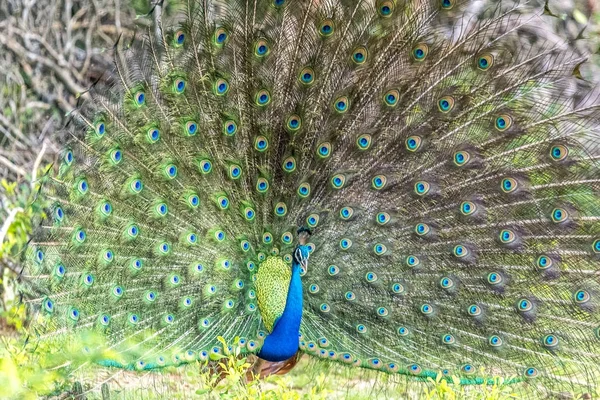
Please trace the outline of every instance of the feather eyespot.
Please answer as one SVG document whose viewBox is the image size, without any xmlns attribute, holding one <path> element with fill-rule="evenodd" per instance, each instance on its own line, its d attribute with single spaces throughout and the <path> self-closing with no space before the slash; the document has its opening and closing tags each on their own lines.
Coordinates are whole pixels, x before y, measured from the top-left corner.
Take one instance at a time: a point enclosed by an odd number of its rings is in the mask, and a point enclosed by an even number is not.
<svg viewBox="0 0 600 400">
<path fill-rule="evenodd" d="M 500 231 L 499 235 L 499 239 L 502 244 L 509 244 L 514 242 L 517 238 L 517 236 L 514 231 L 513 231 L 509 229 L 504 229 Z"/>
<path fill-rule="evenodd" d="M 196 122 L 194 121 L 188 121 L 185 126 L 185 135 L 188 136 L 192 136 L 196 135 L 198 128 L 198 126 Z"/>
<path fill-rule="evenodd" d="M 315 77 L 315 73 L 313 69 L 309 67 L 306 67 L 301 70 L 298 80 L 305 85 L 311 85 L 314 81 Z"/>
<path fill-rule="evenodd" d="M 407 266 L 412 267 L 416 267 L 420 265 L 420 260 L 417 256 L 413 255 L 409 255 L 408 257 L 407 255 L 405 262 Z"/>
<path fill-rule="evenodd" d="M 371 135 L 367 134 L 361 134 L 357 139 L 356 143 L 359 150 L 365 150 L 369 149 L 372 143 L 372 139 Z"/>
<path fill-rule="evenodd" d="M 278 202 L 275 206 L 274 208 L 274 212 L 276 216 L 281 217 L 285 216 L 287 213 L 287 206 L 286 204 L 282 202 Z"/>
<path fill-rule="evenodd" d="M 321 23 L 319 27 L 319 32 L 321 36 L 325 37 L 329 37 L 334 33 L 335 29 L 335 25 L 332 19 L 326 19 L 321 22 Z"/>
<path fill-rule="evenodd" d="M 569 153 L 569 150 L 567 146 L 563 145 L 554 145 L 550 150 L 550 156 L 553 161 L 562 161 L 566 159 Z"/>
<path fill-rule="evenodd" d="M 348 111 L 349 107 L 349 100 L 347 96 L 341 96 L 334 101 L 334 107 L 335 111 L 342 114 Z"/>
<path fill-rule="evenodd" d="M 476 64 L 477 68 L 482 71 L 486 71 L 490 69 L 493 66 L 494 62 L 494 56 L 491 54 L 487 54 L 479 57 L 478 58 Z"/>
<path fill-rule="evenodd" d="M 292 156 L 288 157 L 283 161 L 283 162 L 282 166 L 284 170 L 284 171 L 289 173 L 295 171 L 296 167 L 296 161 L 294 157 Z"/>
<path fill-rule="evenodd" d="M 96 123 L 94 127 L 94 131 L 98 137 L 103 137 L 106 131 L 106 127 L 104 122 L 102 121 L 100 121 Z"/>
<path fill-rule="evenodd" d="M 175 47 L 179 47 L 183 45 L 185 40 L 185 34 L 183 31 L 179 30 L 174 35 L 174 43 Z"/>
<path fill-rule="evenodd" d="M 456 245 L 453 249 L 453 253 L 455 257 L 459 258 L 463 258 L 468 256 L 470 254 L 469 250 L 466 246 L 462 245 Z"/>
<path fill-rule="evenodd" d="M 73 153 L 72 150 L 68 149 L 64 152 L 63 160 L 67 166 L 70 166 L 72 163 L 74 159 Z"/>
<path fill-rule="evenodd" d="M 497 117 L 496 117 L 494 125 L 497 130 L 501 132 L 508 130 L 513 124 L 513 119 L 510 115 L 506 114 L 504 114 Z"/>
<path fill-rule="evenodd" d="M 543 345 L 548 348 L 553 348 L 557 347 L 559 343 L 559 339 L 557 336 L 550 334 L 548 335 L 546 335 L 543 339 Z"/>
<path fill-rule="evenodd" d="M 143 106 L 145 103 L 145 94 L 143 91 L 139 91 L 134 95 L 134 99 L 136 106 Z"/>
<path fill-rule="evenodd" d="M 395 107 L 398 103 L 400 95 L 399 91 L 396 89 L 391 89 L 386 92 L 383 97 L 383 100 L 386 105 L 390 107 Z"/>
<path fill-rule="evenodd" d="M 341 208 L 339 214 L 341 219 L 344 220 L 348 220 L 352 217 L 354 213 L 354 209 L 351 207 L 346 206 L 346 207 Z"/>
<path fill-rule="evenodd" d="M 317 226 L 319 222 L 319 215 L 317 214 L 311 214 L 306 218 L 306 222 L 309 227 L 309 228 L 313 228 Z"/>
<path fill-rule="evenodd" d="M 470 152 L 463 150 L 459 151 L 456 151 L 454 154 L 453 161 L 456 166 L 461 167 L 462 167 L 468 164 L 471 158 Z"/>
<path fill-rule="evenodd" d="M 438 100 L 438 110 L 443 113 L 449 113 L 453 109 L 455 105 L 455 101 L 453 97 L 451 96 L 444 96 Z"/>
<path fill-rule="evenodd" d="M 230 179 L 236 180 L 240 178 L 242 174 L 242 169 L 239 165 L 235 164 L 231 164 L 228 170 L 228 174 Z"/>
<path fill-rule="evenodd" d="M 185 90 L 186 86 L 186 84 L 185 80 L 181 78 L 178 78 L 174 80 L 173 85 L 173 89 L 174 93 L 178 94 L 182 94 Z"/>
<path fill-rule="evenodd" d="M 301 198 L 305 198 L 309 196 L 311 190 L 310 185 L 309 183 L 305 182 L 299 185 L 297 192 L 298 194 Z"/>
<path fill-rule="evenodd" d="M 530 367 L 525 370 L 524 374 L 526 378 L 535 378 L 538 374 L 538 372 L 536 368 Z"/>
<path fill-rule="evenodd" d="M 327 158 L 331 155 L 332 147 L 331 143 L 329 142 L 323 142 L 317 146 L 317 154 L 321 159 Z"/>
<path fill-rule="evenodd" d="M 198 165 L 201 173 L 203 174 L 207 174 L 211 172 L 212 170 L 212 162 L 208 159 L 203 159 L 199 161 Z"/>
<path fill-rule="evenodd" d="M 381 1 L 377 1 L 377 11 L 380 16 L 384 18 L 388 18 L 388 17 L 392 16 L 393 12 L 394 12 L 395 6 L 394 2 L 390 0 L 385 0 Z"/>
<path fill-rule="evenodd" d="M 189 207 L 190 207 L 193 209 L 197 208 L 199 206 L 200 202 L 199 196 L 198 195 L 194 193 L 190 193 L 187 197 L 186 201 Z"/>
<path fill-rule="evenodd" d="M 584 290 L 578 290 L 574 295 L 574 299 L 577 304 L 584 304 L 590 301 L 591 297 L 591 296 L 588 291 Z"/>
<path fill-rule="evenodd" d="M 434 310 L 433 306 L 427 303 L 426 303 L 422 305 L 421 304 L 420 310 L 423 315 L 428 316 L 433 314 Z"/>
<path fill-rule="evenodd" d="M 270 47 L 268 41 L 265 39 L 259 39 L 256 43 L 254 47 L 254 52 L 255 56 L 260 58 L 263 57 L 267 56 L 270 52 Z"/>
<path fill-rule="evenodd" d="M 442 9 L 447 10 L 449 10 L 453 8 L 455 4 L 455 0 L 440 0 L 440 4 Z"/>
<path fill-rule="evenodd" d="M 102 217 L 107 217 L 111 215 L 113 210 L 111 203 L 107 201 L 102 201 L 104 202 L 101 202 L 98 208 L 100 212 Z"/>
<path fill-rule="evenodd" d="M 229 90 L 229 84 L 225 79 L 221 78 L 220 78 L 215 81 L 215 82 L 213 86 L 213 92 L 218 96 L 222 96 L 226 94 Z"/>
<path fill-rule="evenodd" d="M 426 195 L 430 191 L 430 187 L 431 187 L 429 183 L 425 181 L 419 181 L 414 184 L 414 191 L 417 195 L 422 196 Z"/>
<path fill-rule="evenodd" d="M 451 345 L 455 343 L 456 341 L 455 337 L 453 335 L 449 334 L 446 334 L 442 336 L 442 344 L 447 345 Z"/>
<path fill-rule="evenodd" d="M 227 136 L 233 136 L 236 134 L 238 127 L 236 121 L 232 120 L 228 120 L 224 122 L 223 127 L 223 133 Z"/>
<path fill-rule="evenodd" d="M 258 152 L 263 152 L 268 149 L 268 139 L 264 136 L 258 136 L 255 138 L 254 147 Z"/>
<path fill-rule="evenodd" d="M 429 47 L 427 44 L 423 43 L 419 43 L 413 48 L 411 53 L 414 60 L 418 62 L 420 62 L 424 60 L 428 55 L 429 51 Z"/>
<path fill-rule="evenodd" d="M 257 92 L 255 96 L 255 102 L 258 106 L 263 107 L 267 105 L 271 102 L 271 96 L 269 91 L 265 89 L 262 89 Z"/>
<path fill-rule="evenodd" d="M 566 209 L 559 207 L 553 209 L 551 216 L 553 222 L 559 224 L 565 222 L 569 217 L 569 213 Z"/>
<path fill-rule="evenodd" d="M 352 54 L 352 60 L 355 64 L 360 65 L 364 64 L 367 60 L 368 56 L 368 52 L 366 47 L 362 46 L 358 46 L 360 47 L 355 48 Z"/>
<path fill-rule="evenodd" d="M 428 234 L 431 230 L 431 229 L 428 224 L 422 223 L 418 223 L 415 227 L 415 233 L 419 236 L 424 236 Z"/>
<path fill-rule="evenodd" d="M 390 222 L 391 218 L 389 213 L 385 212 L 381 212 L 376 215 L 376 222 L 380 225 L 385 225 Z"/>
<path fill-rule="evenodd" d="M 217 198 L 216 203 L 217 201 L 217 206 L 222 210 L 224 210 L 228 209 L 230 204 L 229 200 L 227 196 L 222 195 L 218 197 Z"/>
<path fill-rule="evenodd" d="M 172 179 L 176 178 L 177 174 L 178 171 L 176 166 L 174 164 L 170 163 L 170 164 L 165 165 L 163 169 L 164 174 L 167 179 Z"/>
<path fill-rule="evenodd" d="M 415 152 L 420 149 L 422 142 L 422 140 L 420 136 L 409 136 L 405 141 L 405 145 L 408 151 L 413 152 Z"/>
<path fill-rule="evenodd" d="M 160 136 L 160 132 L 158 128 L 151 127 L 153 128 L 149 128 L 146 133 L 148 141 L 151 143 L 155 143 L 159 140 Z"/>
<path fill-rule="evenodd" d="M 380 190 L 384 188 L 386 186 L 387 180 L 386 176 L 382 175 L 378 175 L 374 177 L 371 179 L 372 188 L 376 190 Z"/>
<path fill-rule="evenodd" d="M 352 245 L 352 240 L 348 238 L 344 238 L 340 240 L 339 244 L 341 249 L 344 250 L 348 250 Z"/>
<path fill-rule="evenodd" d="M 509 177 L 505 178 L 501 181 L 501 188 L 504 193 L 512 193 L 516 191 L 519 185 L 518 181 L 516 179 Z"/>
<path fill-rule="evenodd" d="M 454 287 L 455 285 L 454 280 L 449 277 L 444 277 L 440 279 L 440 287 L 443 289 L 450 289 Z"/>
<path fill-rule="evenodd" d="M 346 180 L 345 176 L 342 174 L 336 174 L 332 176 L 331 180 L 331 184 L 333 188 L 338 190 L 344 187 Z"/>
<path fill-rule="evenodd" d="M 262 177 L 258 179 L 256 185 L 256 190 L 260 193 L 266 193 L 269 188 L 269 183 L 267 179 Z"/>
<path fill-rule="evenodd" d="M 387 248 L 384 244 L 378 243 L 374 245 L 373 250 L 376 255 L 383 255 L 387 252 Z"/>
<path fill-rule="evenodd" d="M 286 123 L 286 127 L 289 131 L 293 132 L 298 131 L 301 127 L 302 123 L 301 119 L 299 115 L 294 114 L 288 117 Z"/>
<path fill-rule="evenodd" d="M 219 27 L 221 28 L 217 28 L 214 34 L 214 42 L 218 47 L 222 47 L 226 42 L 228 39 L 229 35 L 226 29 Z"/>
<path fill-rule="evenodd" d="M 463 201 L 460 206 L 460 210 L 462 214 L 466 216 L 473 215 L 477 210 L 477 204 L 473 202 L 469 201 Z"/>
</svg>

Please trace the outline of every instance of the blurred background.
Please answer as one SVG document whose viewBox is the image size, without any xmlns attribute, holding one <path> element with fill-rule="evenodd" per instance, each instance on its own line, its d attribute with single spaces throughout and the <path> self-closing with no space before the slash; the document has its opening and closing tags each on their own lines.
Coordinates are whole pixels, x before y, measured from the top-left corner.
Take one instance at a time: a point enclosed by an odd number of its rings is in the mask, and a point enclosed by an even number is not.
<svg viewBox="0 0 600 400">
<path fill-rule="evenodd" d="M 211 388 L 209 375 L 200 376 L 194 368 L 153 377 L 122 374 L 117 377 L 107 373 L 101 392 L 86 392 L 87 383 L 69 380 L 56 371 L 49 374 L 44 369 L 44 360 L 20 344 L 19 336 L 27 335 L 27 316 L 15 285 L 19 269 L 18 258 L 28 239 L 32 214 L 42 212 L 31 207 L 32 190 L 39 171 L 53 161 L 65 139 L 63 129 L 71 110 L 75 108 L 90 85 L 107 85 L 111 81 L 113 56 L 117 47 L 125 48 L 131 40 L 151 26 L 157 13 L 152 0 L 0 0 L 0 337 L 0 397 L 35 398 L 42 393 L 49 393 L 59 398 L 162 398 L 212 396 L 219 398 L 323 398 L 340 397 L 353 398 L 398 397 L 449 398 L 464 396 L 471 398 L 510 398 L 510 389 L 492 388 L 490 393 L 462 393 L 461 389 L 450 388 L 437 381 L 423 386 L 423 392 L 402 393 L 402 381 L 365 372 L 360 375 L 327 365 L 314 366 L 305 360 L 290 375 L 238 388 L 235 375 L 231 380 L 233 386 L 216 391 L 201 388 Z M 589 85 L 600 80 L 600 0 L 551 0 L 546 4 L 541 0 L 530 0 L 524 13 L 544 13 L 535 29 L 524 33 L 520 40 L 535 42 L 566 40 L 578 53 L 588 56 L 588 62 L 581 66 L 577 85 Z M 164 19 L 175 15 L 182 0 L 163 0 L 160 9 Z M 479 18 L 486 18 L 486 9 L 497 2 L 480 0 L 469 10 Z M 244 374 L 243 367 L 235 373 Z"/>
</svg>

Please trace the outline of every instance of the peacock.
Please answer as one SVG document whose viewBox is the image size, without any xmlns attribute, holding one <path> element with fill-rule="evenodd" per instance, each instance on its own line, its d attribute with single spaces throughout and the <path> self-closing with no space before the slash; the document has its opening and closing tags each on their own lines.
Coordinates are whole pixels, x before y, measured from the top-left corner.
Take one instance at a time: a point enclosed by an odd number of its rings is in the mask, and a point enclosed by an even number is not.
<svg viewBox="0 0 600 400">
<path fill-rule="evenodd" d="M 115 55 L 115 77 L 108 89 L 92 86 L 64 129 L 71 140 L 39 180 L 38 200 L 46 209 L 23 257 L 22 284 L 26 302 L 35 313 L 39 341 L 74 336 L 82 355 L 105 366 L 141 371 L 217 359 L 236 347 L 273 365 L 291 365 L 299 353 L 329 362 L 405 375 L 417 381 L 438 377 L 458 377 L 463 384 L 482 384 L 497 376 L 535 388 L 591 392 L 600 381 L 600 103 L 592 90 L 569 94 L 585 60 L 563 43 L 523 40 L 522 29 L 538 20 L 522 14 L 523 4 L 501 4 L 479 16 L 470 11 L 469 0 L 187 0 L 176 17 L 168 18 L 153 10 L 155 25 Z"/>
</svg>

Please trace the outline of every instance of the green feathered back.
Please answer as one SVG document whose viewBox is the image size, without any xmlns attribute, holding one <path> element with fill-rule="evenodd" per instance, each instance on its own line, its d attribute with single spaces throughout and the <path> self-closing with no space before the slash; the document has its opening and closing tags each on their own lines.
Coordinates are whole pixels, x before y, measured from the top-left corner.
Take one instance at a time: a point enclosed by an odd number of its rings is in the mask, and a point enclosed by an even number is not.
<svg viewBox="0 0 600 400">
<path fill-rule="evenodd" d="M 74 139 L 42 183 L 41 195 L 53 204 L 29 248 L 24 275 L 32 306 L 39 308 L 46 339 L 69 332 L 101 332 L 111 350 L 122 355 L 121 365 L 142 369 L 200 359 L 223 352 L 218 335 L 232 343 L 238 336 L 244 352 L 255 353 L 283 310 L 289 275 L 269 272 L 291 262 L 298 226 L 312 229 L 310 267 L 303 273 L 304 307 L 299 348 L 313 356 L 357 366 L 407 374 L 420 379 L 440 373 L 461 377 L 465 383 L 483 382 L 489 375 L 541 380 L 543 386 L 563 390 L 594 386 L 600 379 L 600 286 L 599 107 L 597 99 L 582 95 L 579 104 L 564 94 L 578 60 L 564 45 L 551 43 L 528 45 L 517 40 L 522 24 L 518 7 L 493 10 L 487 20 L 468 17 L 469 4 L 453 0 L 377 1 L 189 1 L 177 22 L 164 22 L 128 51 L 116 54 L 118 79 L 110 93 L 92 91 L 92 100 L 76 111 L 69 129 Z"/>
</svg>

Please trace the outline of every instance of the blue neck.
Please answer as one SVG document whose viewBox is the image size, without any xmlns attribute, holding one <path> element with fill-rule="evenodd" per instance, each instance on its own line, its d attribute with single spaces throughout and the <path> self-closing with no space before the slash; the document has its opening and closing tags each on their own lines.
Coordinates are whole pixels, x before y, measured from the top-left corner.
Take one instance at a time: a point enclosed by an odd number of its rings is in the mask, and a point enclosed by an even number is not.
<svg viewBox="0 0 600 400">
<path fill-rule="evenodd" d="M 298 350 L 300 324 L 302 317 L 303 302 L 302 293 L 302 284 L 300 276 L 300 265 L 294 260 L 292 264 L 292 274 L 287 297 L 285 308 L 282 316 L 277 320 L 273 330 L 266 338 L 258 355 L 260 358 L 273 362 L 286 360 L 295 355 Z"/>
</svg>

